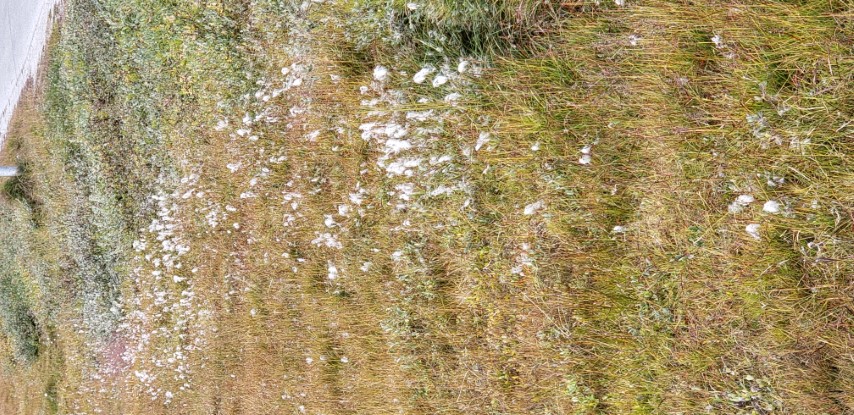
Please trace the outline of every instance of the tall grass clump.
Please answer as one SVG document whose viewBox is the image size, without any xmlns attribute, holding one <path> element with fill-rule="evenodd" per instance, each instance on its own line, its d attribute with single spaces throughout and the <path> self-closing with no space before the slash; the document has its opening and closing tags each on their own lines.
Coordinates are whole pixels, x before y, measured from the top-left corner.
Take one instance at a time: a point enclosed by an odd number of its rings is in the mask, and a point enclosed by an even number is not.
<svg viewBox="0 0 854 415">
<path fill-rule="evenodd" d="M 487 57 L 517 53 L 535 46 L 536 37 L 551 32 L 559 26 L 561 20 L 569 11 L 564 2 L 553 0 L 544 1 L 524 0 L 430 0 L 418 2 L 410 2 L 399 0 L 361 0 L 354 5 L 360 22 L 375 20 L 378 27 L 391 31 L 387 40 L 422 50 L 425 55 L 452 57 L 467 56 Z M 370 31 L 359 35 L 370 35 Z"/>
<path fill-rule="evenodd" d="M 19 201 L 28 207 L 32 213 L 34 223 L 38 224 L 40 221 L 42 203 L 34 186 L 32 167 L 28 164 L 22 163 L 18 166 L 19 170 L 19 175 L 8 179 L 3 183 L 3 191 L 7 197 Z"/>
<path fill-rule="evenodd" d="M 0 320 L 6 338 L 17 362 L 24 364 L 32 363 L 38 355 L 40 334 L 38 325 L 32 307 L 30 293 L 32 292 L 27 285 L 23 274 L 24 270 L 19 262 L 23 258 L 19 257 L 26 244 L 16 240 L 16 236 L 21 234 L 15 222 L 19 220 L 14 212 L 3 212 L 0 216 L 0 224 L 3 228 L 4 232 L 0 239 L 3 245 L 0 255 Z"/>
<path fill-rule="evenodd" d="M 39 331 L 33 314 L 25 296 L 25 290 L 17 276 L 13 273 L 6 271 L 0 277 L 0 316 L 2 320 L 4 332 L 10 341 L 17 360 L 24 363 L 30 363 L 38 356 L 39 348 Z"/>
</svg>

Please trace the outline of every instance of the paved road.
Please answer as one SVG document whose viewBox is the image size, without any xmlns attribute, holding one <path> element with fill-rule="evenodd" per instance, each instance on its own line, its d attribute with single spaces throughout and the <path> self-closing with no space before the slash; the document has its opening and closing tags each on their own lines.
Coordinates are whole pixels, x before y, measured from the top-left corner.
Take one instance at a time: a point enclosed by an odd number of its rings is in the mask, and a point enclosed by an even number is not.
<svg viewBox="0 0 854 415">
<path fill-rule="evenodd" d="M 33 75 L 38 65 L 39 60 L 46 38 L 48 25 L 52 8 L 57 0 L 0 0 L 0 146 L 6 134 L 14 105 L 18 101 L 21 91 L 29 76 Z"/>
</svg>

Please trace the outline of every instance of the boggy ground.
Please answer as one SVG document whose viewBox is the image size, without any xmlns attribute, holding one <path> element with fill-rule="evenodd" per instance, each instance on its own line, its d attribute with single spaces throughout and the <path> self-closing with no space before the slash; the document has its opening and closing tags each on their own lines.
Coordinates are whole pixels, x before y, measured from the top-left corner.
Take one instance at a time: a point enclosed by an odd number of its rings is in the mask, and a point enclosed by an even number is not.
<svg viewBox="0 0 854 415">
<path fill-rule="evenodd" d="M 383 414 L 848 414 L 854 412 L 854 299 L 854 149 L 852 117 L 852 4 L 843 1 L 727 2 L 466 0 L 240 1 L 70 0 L 36 93 L 19 111 L 5 157 L 23 164 L 25 175 L 5 185 L 0 256 L 4 369 L 0 382 L 0 412 L 95 414 Z"/>
</svg>

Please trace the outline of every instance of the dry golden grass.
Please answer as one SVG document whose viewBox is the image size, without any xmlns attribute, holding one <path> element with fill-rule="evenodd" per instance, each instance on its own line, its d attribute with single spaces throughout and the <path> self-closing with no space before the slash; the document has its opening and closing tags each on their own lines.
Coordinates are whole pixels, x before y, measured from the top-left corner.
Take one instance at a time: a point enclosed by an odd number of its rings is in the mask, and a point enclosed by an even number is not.
<svg viewBox="0 0 854 415">
<path fill-rule="evenodd" d="M 7 222 L 30 242 L 15 258 L 43 264 L 21 268 L 43 336 L 39 357 L 29 366 L 9 360 L 0 385 L 2 413 L 325 414 L 402 413 L 565 414 L 847 414 L 854 410 L 852 315 L 853 198 L 851 5 L 843 2 L 637 3 L 498 2 L 430 0 L 411 12 L 405 2 L 358 1 L 317 4 L 302 13 L 281 2 L 166 4 L 111 0 L 97 14 L 90 3 L 74 1 L 54 53 L 45 108 L 29 115 L 38 131 L 10 148 L 35 166 L 32 193 L 44 206 L 39 226 L 24 226 L 19 216 Z M 406 124 L 413 148 L 392 155 L 378 137 L 362 138 L 367 122 Z M 447 56 L 454 78 L 442 88 L 410 81 L 427 62 L 440 67 Z M 86 290 L 115 288 L 122 315 L 111 321 L 109 304 L 87 304 Z M 456 75 L 456 61 L 480 52 L 489 61 L 481 75 Z M 388 173 L 387 163 L 414 155 L 425 160 L 411 175 Z M 337 235 L 340 249 L 313 242 L 325 232 Z M 388 82 L 371 81 L 377 64 L 390 68 Z M 190 247 L 185 255 L 163 248 L 163 239 Z M 120 281 L 90 282 L 91 267 Z M 5 201 L 27 219 L 36 213 L 20 202 Z M 740 210 L 729 207 L 743 193 L 756 198 Z M 783 205 L 781 215 L 761 211 L 771 199 Z M 744 230 L 752 222 L 760 225 L 757 239 Z M 38 397 L 48 387 L 56 408 Z M 287 90 L 297 73 L 305 84 Z M 454 105 L 445 98 L 450 91 L 461 94 Z M 416 121 L 420 111 L 433 111 L 426 121 Z M 579 162 L 589 145 L 590 164 Z M 484 131 L 490 140 L 474 149 Z M 113 33 L 112 43 L 94 37 Z M 427 162 L 447 154 L 450 162 Z"/>
</svg>

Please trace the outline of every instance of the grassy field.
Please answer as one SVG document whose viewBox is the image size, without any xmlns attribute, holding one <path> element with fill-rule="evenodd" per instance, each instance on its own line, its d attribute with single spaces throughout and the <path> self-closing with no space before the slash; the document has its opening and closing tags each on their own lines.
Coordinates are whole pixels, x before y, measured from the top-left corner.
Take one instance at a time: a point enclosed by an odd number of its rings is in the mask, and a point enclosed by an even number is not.
<svg viewBox="0 0 854 415">
<path fill-rule="evenodd" d="M 854 404 L 854 3 L 844 0 L 757 1 L 357 0 L 68 0 L 41 74 L 19 108 L 1 160 L 22 165 L 24 175 L 2 184 L 0 264 L 0 414 L 853 414 Z"/>
</svg>

